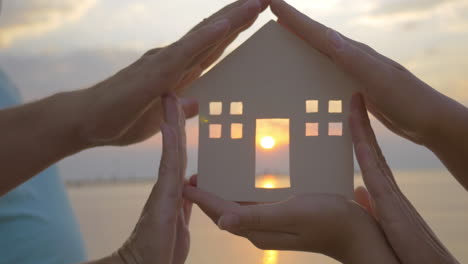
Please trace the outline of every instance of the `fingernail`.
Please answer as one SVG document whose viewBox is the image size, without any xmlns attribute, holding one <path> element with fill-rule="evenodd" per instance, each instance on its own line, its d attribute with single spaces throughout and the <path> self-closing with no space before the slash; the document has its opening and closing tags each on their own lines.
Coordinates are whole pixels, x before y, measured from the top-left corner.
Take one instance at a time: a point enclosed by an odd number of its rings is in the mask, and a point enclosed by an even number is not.
<svg viewBox="0 0 468 264">
<path fill-rule="evenodd" d="M 218 227 L 222 230 L 228 230 L 233 228 L 234 227 L 239 225 L 240 224 L 240 220 L 238 216 L 230 213 L 231 214 L 222 215 L 218 221 Z"/>
<path fill-rule="evenodd" d="M 251 5 L 256 5 L 254 6 L 260 7 L 260 4 L 258 0 L 250 0 L 246 1 L 244 4 L 243 3 L 241 7 L 243 8 Z"/>
<path fill-rule="evenodd" d="M 344 41 L 340 34 L 334 30 L 330 29 L 327 30 L 327 35 L 330 45 L 337 51 L 341 51 L 344 49 L 344 45 L 345 45 Z"/>
</svg>

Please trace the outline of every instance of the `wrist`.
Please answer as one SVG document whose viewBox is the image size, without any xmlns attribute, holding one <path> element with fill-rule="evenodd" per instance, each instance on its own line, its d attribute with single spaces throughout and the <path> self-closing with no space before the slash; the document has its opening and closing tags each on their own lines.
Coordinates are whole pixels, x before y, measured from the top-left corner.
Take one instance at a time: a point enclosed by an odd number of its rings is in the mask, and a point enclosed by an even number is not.
<svg viewBox="0 0 468 264">
<path fill-rule="evenodd" d="M 51 132 L 45 132 L 45 140 L 51 136 L 52 136 L 55 143 L 60 144 L 64 157 L 86 149 L 88 146 L 85 140 L 84 141 L 80 134 L 80 129 L 82 121 L 80 117 L 83 113 L 78 92 L 62 92 L 54 95 L 48 98 L 50 107 L 45 108 L 44 116 L 48 118 L 43 120 L 50 120 L 50 124 L 46 126 L 52 128 Z"/>
<path fill-rule="evenodd" d="M 466 131 L 462 128 L 468 122 L 468 109 L 464 106 L 452 99 L 442 94 L 438 93 L 438 98 L 434 99 L 435 103 L 432 108 L 428 123 L 429 124 L 424 131 L 423 136 L 423 145 L 434 152 L 437 152 L 440 147 L 445 147 L 447 143 L 453 140 L 456 142 L 465 135 Z"/>
</svg>

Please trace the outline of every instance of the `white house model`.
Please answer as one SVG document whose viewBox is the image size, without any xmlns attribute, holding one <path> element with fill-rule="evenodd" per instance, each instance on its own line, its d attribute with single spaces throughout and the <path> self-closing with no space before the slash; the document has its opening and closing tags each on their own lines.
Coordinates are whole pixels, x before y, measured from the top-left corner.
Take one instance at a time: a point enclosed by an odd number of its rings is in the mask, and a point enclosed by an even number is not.
<svg viewBox="0 0 468 264">
<path fill-rule="evenodd" d="M 193 84 L 186 95 L 199 99 L 199 129 L 198 186 L 227 200 L 267 202 L 285 199 L 295 194 L 308 193 L 325 193 L 342 195 L 351 198 L 353 194 L 353 157 L 351 137 L 348 127 L 349 104 L 352 95 L 357 89 L 357 84 L 335 66 L 329 59 L 302 40 L 274 21 L 270 21 L 244 43 Z M 274 178 L 279 174 L 288 176 L 286 185 L 280 188 L 267 184 L 263 186 L 255 182 L 264 172 Z M 268 170 L 270 165 L 279 169 Z M 261 162 L 262 169 L 257 168 Z"/>
</svg>

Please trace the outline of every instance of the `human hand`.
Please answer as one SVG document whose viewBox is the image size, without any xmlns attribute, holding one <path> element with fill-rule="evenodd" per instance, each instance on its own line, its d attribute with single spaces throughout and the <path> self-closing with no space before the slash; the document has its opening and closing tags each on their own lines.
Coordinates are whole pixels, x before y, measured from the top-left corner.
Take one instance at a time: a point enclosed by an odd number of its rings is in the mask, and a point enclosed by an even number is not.
<svg viewBox="0 0 468 264">
<path fill-rule="evenodd" d="M 364 44 L 348 38 L 302 14 L 282 0 L 272 0 L 270 7 L 277 17 L 280 23 L 303 39 L 311 46 L 330 58 L 340 69 L 359 82 L 366 106 L 372 114 L 393 132 L 418 144 L 424 145 L 437 155 L 444 164 L 463 186 L 468 190 L 468 177 L 466 173 L 468 167 L 466 160 L 468 153 L 468 108 L 452 99 L 440 93 L 419 79 L 401 65 L 386 57 Z"/>
<path fill-rule="evenodd" d="M 221 229 L 246 238 L 260 249 L 304 251 L 322 253 L 345 263 L 398 263 L 394 257 L 374 219 L 370 216 L 356 203 L 338 195 L 316 194 L 307 194 L 295 196 L 283 202 L 268 204 L 237 203 L 224 200 L 214 195 L 192 186 L 186 185 L 184 189 L 184 197 L 196 203 L 213 221 Z M 371 244 L 372 250 L 367 250 Z"/>
<path fill-rule="evenodd" d="M 149 197 L 138 222 L 130 237 L 116 253 L 106 258 L 93 262 L 95 264 L 115 263 L 130 264 L 145 264 L 162 263 L 180 264 L 184 263 L 189 251 L 190 239 L 188 227 L 190 219 L 192 203 L 183 199 L 182 194 L 187 161 L 186 150 L 185 119 L 183 111 L 175 94 L 164 95 L 162 100 L 165 117 L 165 122 L 160 125 L 163 137 L 163 151 L 160 164 L 158 179 Z"/>
<path fill-rule="evenodd" d="M 166 47 L 150 50 L 137 61 L 108 79 L 89 89 L 81 91 L 77 97 L 76 101 L 81 102 L 82 113 L 80 135 L 84 144 L 90 147 L 102 145 L 126 145 L 142 141 L 159 131 L 162 114 L 161 95 L 169 91 L 179 92 L 190 83 L 201 75 L 203 71 L 219 58 L 225 49 L 237 36 L 241 32 L 250 26 L 255 20 L 259 13 L 267 7 L 269 0 L 240 0 L 229 5 L 194 27 L 190 32 L 178 41 Z M 191 117 L 198 113 L 198 106 L 194 100 L 181 100 L 186 116 Z"/>
<path fill-rule="evenodd" d="M 458 262 L 442 244 L 399 188 L 390 169 L 387 164 L 378 144 L 370 124 L 366 109 L 361 96 L 356 94 L 352 99 L 350 125 L 356 156 L 360 166 L 365 185 L 369 188 L 369 192 L 363 187 L 357 188 L 355 193 L 356 199 L 378 222 L 388 241 L 401 263 L 406 264 L 432 263 L 436 264 L 453 264 Z"/>
<path fill-rule="evenodd" d="M 311 46 L 330 58 L 338 67 L 360 83 L 365 102 L 370 112 L 392 131 L 419 144 L 426 144 L 430 134 L 434 132 L 438 113 L 434 109 L 443 109 L 442 105 L 449 99 L 444 96 L 419 79 L 398 63 L 380 54 L 365 44 L 352 40 L 313 20 L 295 9 L 282 0 L 272 0 L 271 8 L 280 23 L 303 39 Z"/>
</svg>

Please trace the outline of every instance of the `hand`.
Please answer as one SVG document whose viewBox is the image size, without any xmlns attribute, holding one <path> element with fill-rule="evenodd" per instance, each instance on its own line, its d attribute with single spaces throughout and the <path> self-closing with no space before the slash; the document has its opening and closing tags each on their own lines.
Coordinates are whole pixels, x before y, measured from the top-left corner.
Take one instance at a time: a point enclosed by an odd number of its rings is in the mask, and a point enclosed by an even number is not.
<svg viewBox="0 0 468 264">
<path fill-rule="evenodd" d="M 356 190 L 356 200 L 376 218 L 387 239 L 401 263 L 406 264 L 435 263 L 440 264 L 458 263 L 456 260 L 438 239 L 399 188 L 390 169 L 387 164 L 379 147 L 369 121 L 366 109 L 361 96 L 355 95 L 352 101 L 352 110 L 350 120 L 350 124 L 356 156 L 360 165 L 364 181 L 370 192 L 370 195 L 365 188 L 361 187 Z"/>
<path fill-rule="evenodd" d="M 170 94 L 163 97 L 162 101 L 165 115 L 165 123 L 160 124 L 163 137 L 163 152 L 160 164 L 158 179 L 149 197 L 138 222 L 132 234 L 122 247 L 112 256 L 93 262 L 95 264 L 115 263 L 130 264 L 151 264 L 155 263 L 162 264 L 183 264 L 189 252 L 190 240 L 188 228 L 191 212 L 191 203 L 183 199 L 182 192 L 187 161 L 186 151 L 185 120 L 183 111 L 175 95 Z"/>
<path fill-rule="evenodd" d="M 366 45 L 350 39 L 304 15 L 282 0 L 272 0 L 271 9 L 278 18 L 279 22 L 306 41 L 310 45 L 327 56 L 341 69 L 361 84 L 361 91 L 364 96 L 366 105 L 373 114 L 390 129 L 396 133 L 417 143 L 423 144 L 423 138 L 431 129 L 434 118 L 432 109 L 436 108 L 432 103 L 442 96 L 433 89 L 413 75 L 401 65 L 382 55 Z"/>
<path fill-rule="evenodd" d="M 377 52 L 365 44 L 352 40 L 313 20 L 296 10 L 282 0 L 272 0 L 271 9 L 278 18 L 280 23 L 299 36 L 314 48 L 330 58 L 338 67 L 360 83 L 366 106 L 374 116 L 380 120 L 384 125 L 395 133 L 416 143 L 424 145 L 434 152 L 463 186 L 468 190 L 468 178 L 466 172 L 468 168 L 466 161 L 468 154 L 468 108 L 440 93 L 416 77 L 402 66 Z"/>
<path fill-rule="evenodd" d="M 187 161 L 186 150 L 185 121 L 184 114 L 174 95 L 168 95 L 163 100 L 164 110 L 166 123 L 161 124 L 163 136 L 163 152 L 160 165 L 158 180 L 144 208 L 141 216 L 133 233 L 124 245 L 118 252 L 118 256 L 127 264 L 166 263 L 183 264 L 188 254 L 190 241 L 188 227 L 191 211 L 191 205 L 183 200 L 182 191 Z M 133 263 L 134 259 L 138 263 Z"/>
<path fill-rule="evenodd" d="M 169 91 L 179 92 L 190 83 L 201 75 L 203 71 L 219 58 L 227 46 L 236 38 L 239 33 L 249 27 L 255 20 L 259 13 L 267 7 L 269 0 L 243 0 L 232 3 L 199 24 L 180 40 L 167 47 L 150 50 L 137 61 L 108 79 L 89 89 L 83 90 L 77 100 L 84 103 L 82 107 L 81 136 L 88 146 L 109 145 L 126 145 L 142 141 L 159 131 L 162 116 L 161 95 Z M 191 117 L 198 113 L 198 106 L 194 100 L 181 100 L 186 117 Z"/>
<path fill-rule="evenodd" d="M 316 252 L 332 257 L 344 263 L 398 263 L 379 228 L 375 221 L 359 205 L 340 196 L 335 195 L 317 194 L 299 195 L 282 202 L 270 204 L 257 204 L 243 205 L 225 200 L 192 186 L 186 185 L 184 189 L 184 197 L 196 203 L 213 221 L 221 229 L 246 238 L 259 248 L 265 250 L 286 250 Z"/>
</svg>

